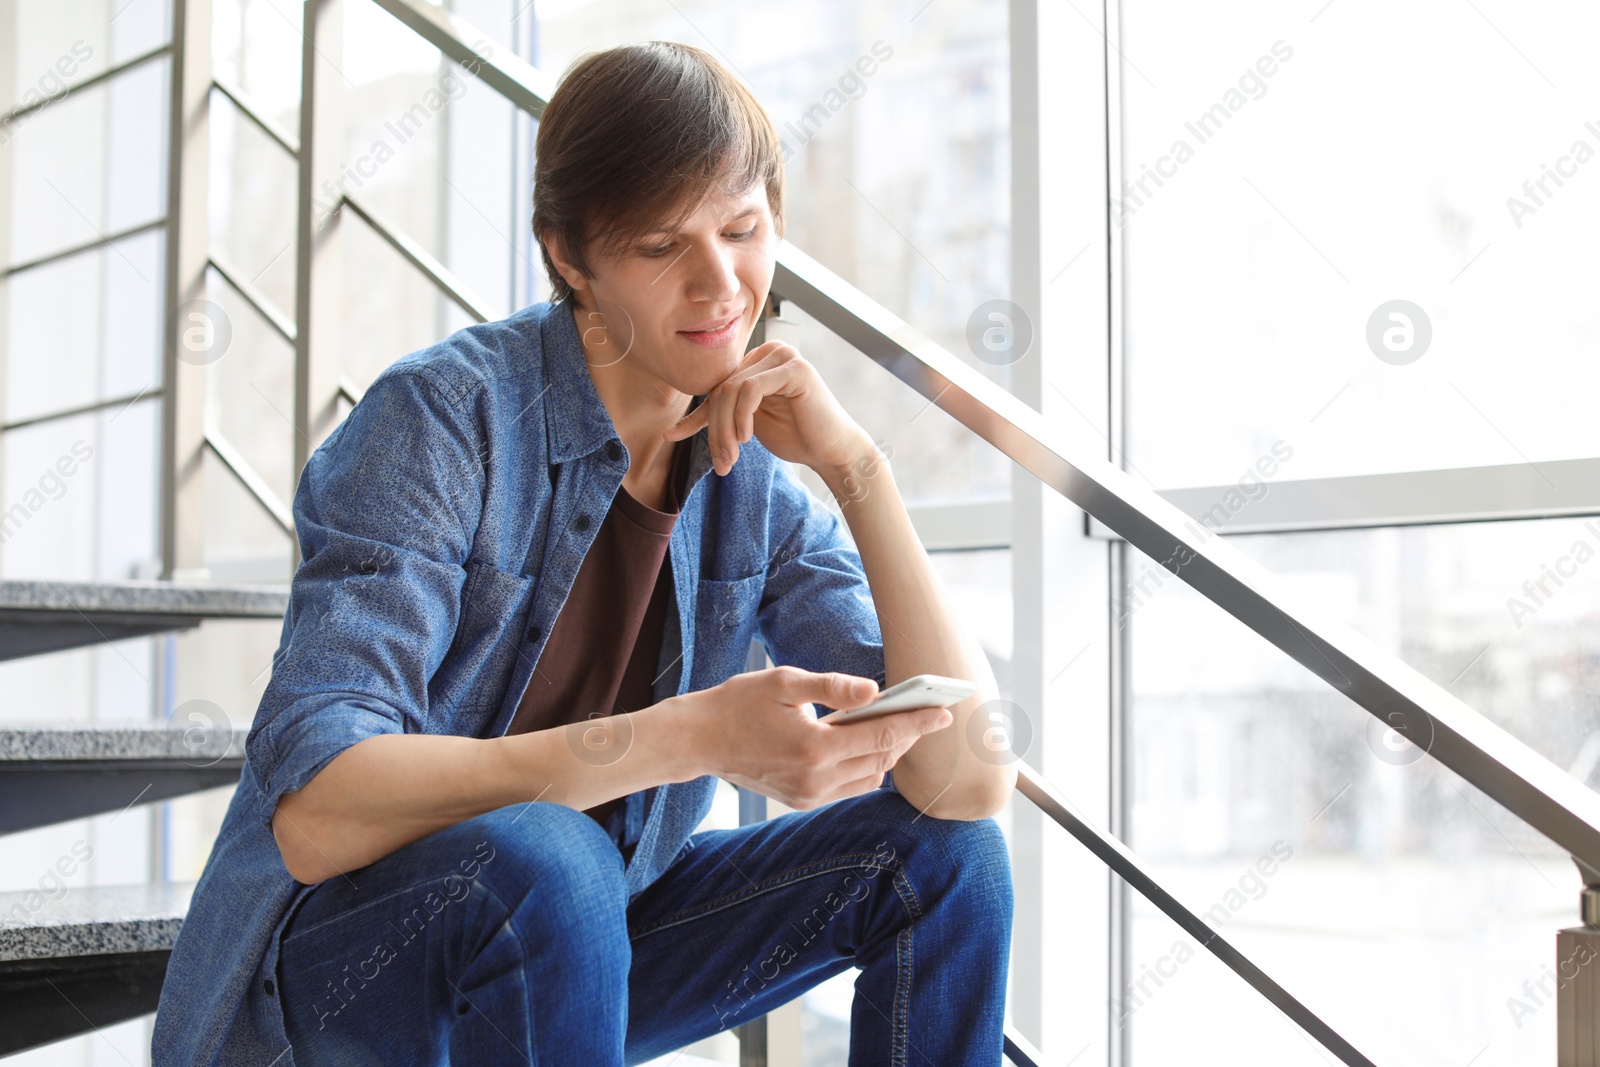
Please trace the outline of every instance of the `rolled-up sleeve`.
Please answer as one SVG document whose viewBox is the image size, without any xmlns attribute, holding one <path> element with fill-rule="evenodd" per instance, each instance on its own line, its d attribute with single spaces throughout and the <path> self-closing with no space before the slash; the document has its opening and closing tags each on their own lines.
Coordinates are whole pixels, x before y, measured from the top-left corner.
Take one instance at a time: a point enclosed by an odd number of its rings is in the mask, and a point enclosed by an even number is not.
<svg viewBox="0 0 1600 1067">
<path fill-rule="evenodd" d="M 307 462 L 294 497 L 293 512 L 303 559 L 292 580 L 289 606 L 271 674 L 246 742 L 247 767 L 259 795 L 258 814 L 269 823 L 282 794 L 303 788 L 334 756 L 370 735 L 424 731 L 428 714 L 428 684 L 452 643 L 458 620 L 466 560 L 482 509 L 483 475 L 478 431 L 468 401 L 453 397 L 424 367 L 391 368 L 378 378 L 349 415 Z"/>
<path fill-rule="evenodd" d="M 869 584 L 858 552 L 842 520 L 826 508 L 797 477 L 786 461 L 775 460 L 769 515 L 774 547 L 758 612 L 758 636 L 774 664 L 797 666 L 815 672 L 835 671 L 874 679 L 883 688 L 886 677 L 881 631 Z M 814 703 L 819 717 L 833 710 Z"/>
</svg>

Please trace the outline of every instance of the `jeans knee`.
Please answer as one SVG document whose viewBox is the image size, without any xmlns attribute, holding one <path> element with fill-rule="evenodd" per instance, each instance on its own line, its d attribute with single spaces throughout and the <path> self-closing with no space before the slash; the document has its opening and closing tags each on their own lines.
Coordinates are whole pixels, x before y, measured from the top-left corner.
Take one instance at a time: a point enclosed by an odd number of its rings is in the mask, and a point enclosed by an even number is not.
<svg viewBox="0 0 1600 1067">
<path fill-rule="evenodd" d="M 944 819 L 925 816 L 895 790 L 881 789 L 854 798 L 865 821 L 875 822 L 885 843 L 877 846 L 881 853 L 893 854 L 893 839 L 902 838 L 923 884 L 940 881 L 942 876 L 962 891 L 962 895 L 1004 918 L 1008 928 L 1014 902 L 1011 859 L 1006 839 L 996 819 L 990 817 L 974 820 Z"/>
<path fill-rule="evenodd" d="M 511 911 L 520 927 L 533 923 L 555 932 L 579 928 L 608 911 L 615 911 L 620 923 L 627 901 L 623 859 L 615 843 L 593 818 L 581 811 L 555 803 L 535 802 L 503 807 L 471 820 L 486 846 L 492 850 L 492 861 L 483 863 L 483 885 Z"/>
<path fill-rule="evenodd" d="M 970 880 L 973 889 L 1005 912 L 1009 917 L 1013 904 L 1012 865 L 1008 845 L 997 821 L 992 816 L 970 821 L 950 821 L 951 825 L 945 829 L 947 840 L 946 848 L 966 879 Z"/>
</svg>

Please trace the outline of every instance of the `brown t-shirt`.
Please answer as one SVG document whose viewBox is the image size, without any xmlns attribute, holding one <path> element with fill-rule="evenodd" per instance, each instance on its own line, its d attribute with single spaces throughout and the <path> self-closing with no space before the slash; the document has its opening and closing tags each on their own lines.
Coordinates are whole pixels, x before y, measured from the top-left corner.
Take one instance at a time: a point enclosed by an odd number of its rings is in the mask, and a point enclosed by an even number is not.
<svg viewBox="0 0 1600 1067">
<path fill-rule="evenodd" d="M 640 710 L 652 704 L 665 615 L 672 602 L 672 571 L 667 549 L 685 491 L 691 449 L 689 439 L 675 443 L 663 511 L 640 502 L 620 485 L 556 620 L 507 733 L 538 731 L 615 713 Z M 626 798 L 618 798 L 584 810 L 603 826 Z"/>
</svg>

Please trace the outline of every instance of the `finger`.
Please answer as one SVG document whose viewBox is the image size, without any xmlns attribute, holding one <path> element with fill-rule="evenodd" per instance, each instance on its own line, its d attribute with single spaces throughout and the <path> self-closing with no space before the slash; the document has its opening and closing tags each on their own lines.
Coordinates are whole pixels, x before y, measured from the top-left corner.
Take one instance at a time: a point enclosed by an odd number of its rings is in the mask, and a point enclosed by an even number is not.
<svg viewBox="0 0 1600 1067">
<path fill-rule="evenodd" d="M 733 409 L 733 420 L 735 432 L 739 441 L 748 441 L 753 435 L 753 416 L 768 393 L 766 385 L 768 380 L 766 371 L 752 376 L 742 383 Z"/>
<path fill-rule="evenodd" d="M 742 383 L 734 412 L 734 419 L 739 441 L 748 441 L 754 434 L 754 415 L 769 396 L 797 396 L 803 388 L 797 384 L 796 365 L 792 359 L 785 359 L 763 369 L 758 368 Z"/>
<path fill-rule="evenodd" d="M 881 775 L 894 767 L 915 742 L 915 737 L 903 745 L 885 752 L 875 752 L 840 760 L 834 767 L 834 772 L 847 782 L 860 780 L 875 773 Z"/>
<path fill-rule="evenodd" d="M 872 792 L 882 787 L 884 783 L 884 772 L 874 772 L 864 776 L 847 782 L 824 796 L 817 806 L 839 800 Z"/>
<path fill-rule="evenodd" d="M 719 473 L 725 474 L 732 469 L 738 455 L 738 444 L 733 438 L 733 405 L 737 389 L 719 389 L 708 399 L 708 403 L 715 401 L 715 406 L 708 417 L 710 421 L 709 433 L 713 441 L 717 444 L 720 461 Z"/>
<path fill-rule="evenodd" d="M 704 401 L 667 430 L 663 436 L 670 441 L 677 441 L 689 436 L 706 426 L 709 412 L 710 396 Z"/>
<path fill-rule="evenodd" d="M 836 725 L 834 736 L 840 744 L 840 761 L 869 754 L 877 754 L 908 746 L 922 736 L 946 727 L 953 721 L 953 714 L 945 707 L 931 707 L 904 711 L 871 718 L 859 723 L 850 723 L 848 719 Z"/>
<path fill-rule="evenodd" d="M 831 708 L 840 710 L 860 707 L 878 696 L 878 686 L 874 679 L 837 672 L 813 672 L 796 669 L 784 671 L 781 675 L 780 694 L 784 701 L 796 706 L 812 702 L 820 702 Z"/>
<path fill-rule="evenodd" d="M 790 348 L 784 342 L 772 341 L 760 345 L 746 353 L 739 367 L 726 379 L 717 385 L 741 382 L 745 377 L 783 363 L 793 358 L 785 350 Z M 693 411 L 681 419 L 664 435 L 667 440 L 679 440 L 708 425 L 714 410 L 712 403 L 715 394 L 708 394 L 705 400 Z M 714 446 L 716 437 L 708 434 Z"/>
</svg>

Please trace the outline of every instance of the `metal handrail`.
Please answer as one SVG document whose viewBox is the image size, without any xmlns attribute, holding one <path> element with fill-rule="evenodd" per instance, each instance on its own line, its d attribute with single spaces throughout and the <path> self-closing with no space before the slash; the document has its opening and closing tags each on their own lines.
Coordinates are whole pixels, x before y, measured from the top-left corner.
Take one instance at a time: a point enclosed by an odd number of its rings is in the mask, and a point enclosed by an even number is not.
<svg viewBox="0 0 1600 1067">
<path fill-rule="evenodd" d="M 489 41 L 489 37 L 471 24 L 443 8 L 417 0 L 374 0 L 377 5 L 438 49 L 448 58 L 464 67 L 481 81 L 521 110 L 536 119 L 541 117 L 546 103 L 554 91 L 554 82 L 511 50 L 497 49 L 493 58 L 486 57 L 467 45 L 466 41 Z"/>
<path fill-rule="evenodd" d="M 293 346 L 297 328 L 292 320 L 276 309 L 262 292 L 238 272 L 226 265 L 214 253 L 207 259 L 207 265 L 245 301 L 286 342 Z"/>
<path fill-rule="evenodd" d="M 338 393 L 352 405 L 358 404 L 366 391 L 346 376 L 341 376 L 338 382 Z"/>
<path fill-rule="evenodd" d="M 1164 913 L 1317 1041 L 1350 1067 L 1375 1067 L 1371 1062 L 1313 1012 L 1160 885 L 1139 858 L 1120 841 L 1091 824 L 1052 783 L 1026 762 L 1019 759 L 1017 789 L 1120 877 Z"/>
<path fill-rule="evenodd" d="M 1041 1052 L 1009 1025 L 1004 1029 L 1004 1055 L 1017 1067 L 1044 1067 L 1044 1058 Z"/>
<path fill-rule="evenodd" d="M 293 541 L 296 537 L 292 511 L 272 490 L 265 480 L 245 458 L 242 452 L 213 424 L 206 428 L 202 441 L 203 446 L 210 449 L 275 524 Z"/>
<path fill-rule="evenodd" d="M 377 235 L 425 276 L 437 288 L 477 322 L 488 322 L 490 317 L 481 303 L 451 271 L 413 239 L 387 221 L 369 204 L 346 193 L 341 199 L 342 205 L 350 207 Z"/>
<path fill-rule="evenodd" d="M 171 44 L 163 44 L 99 72 L 76 83 L 65 87 L 61 91 L 28 104 L 19 105 L 0 117 L 0 126 L 9 127 L 16 121 L 61 101 L 83 90 L 114 78 L 169 54 L 172 50 Z"/>
<path fill-rule="evenodd" d="M 1320 608 L 1288 592 L 1278 578 L 1117 467 L 1073 445 L 1036 411 L 921 334 L 800 250 L 783 242 L 772 288 L 1044 482 L 1400 734 L 1590 866 L 1600 866 L 1600 796 L 1453 695 Z"/>
<path fill-rule="evenodd" d="M 24 417 L 0 425 L 0 432 L 6 432 L 104 410 L 113 407 L 124 407 L 141 400 L 160 398 L 164 394 L 161 388 L 146 388 L 131 394 L 124 394 Z"/>
<path fill-rule="evenodd" d="M 295 137 L 266 117 L 241 88 L 225 78 L 213 75 L 212 88 L 219 92 L 225 97 L 266 136 L 292 157 L 299 158 L 299 147 Z"/>
<path fill-rule="evenodd" d="M 94 239 L 51 252 L 16 264 L 0 268 L 0 278 L 8 278 L 17 274 L 52 264 L 88 252 L 108 247 L 120 241 L 165 228 L 168 220 L 163 216 L 108 234 L 102 234 Z"/>
</svg>

